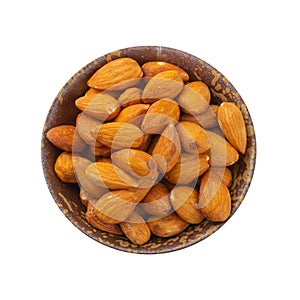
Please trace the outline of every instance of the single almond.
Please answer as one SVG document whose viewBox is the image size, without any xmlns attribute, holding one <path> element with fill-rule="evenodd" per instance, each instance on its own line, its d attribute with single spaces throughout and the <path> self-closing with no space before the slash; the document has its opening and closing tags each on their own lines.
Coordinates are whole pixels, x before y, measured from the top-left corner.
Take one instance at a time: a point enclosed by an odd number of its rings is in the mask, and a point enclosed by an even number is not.
<svg viewBox="0 0 300 300">
<path fill-rule="evenodd" d="M 144 116 L 148 110 L 150 106 L 149 104 L 136 104 L 134 105 L 129 106 L 125 108 L 124 108 L 114 120 L 116 122 L 132 123 L 133 124 L 137 126 L 138 126 L 142 123 Z"/>
<path fill-rule="evenodd" d="M 99 130 L 92 132 L 96 135 L 97 141 L 108 147 L 115 149 L 132 148 L 138 148 L 142 143 L 144 138 L 144 134 L 138 127 L 134 125 L 129 123 L 119 122 L 109 122 L 111 123 L 106 123 L 101 126 Z"/>
<path fill-rule="evenodd" d="M 136 179 L 125 172 L 116 166 L 110 163 L 106 162 L 96 162 L 87 166 L 85 173 L 88 179 L 96 185 L 102 187 L 110 189 L 127 189 L 131 187 L 137 187 L 138 185 Z"/>
<path fill-rule="evenodd" d="M 55 172 L 59 179 L 64 182 L 71 183 L 76 183 L 77 181 L 73 165 L 72 157 L 72 153 L 68 152 L 64 152 L 60 154 L 56 160 L 54 167 Z"/>
<path fill-rule="evenodd" d="M 87 167 L 92 163 L 91 161 L 84 157 L 73 155 L 72 160 L 74 170 L 76 177 L 76 179 L 80 187 L 81 188 L 91 195 L 96 198 L 98 198 L 102 195 L 107 192 L 107 189 L 96 185 L 87 177 L 85 172 Z"/>
<path fill-rule="evenodd" d="M 157 183 L 157 184 L 153 186 L 149 192 L 145 197 L 141 203 L 141 205 L 143 209 L 147 214 L 157 216 L 165 216 L 170 212 L 171 208 L 171 204 L 169 198 L 169 191 L 167 187 L 163 184 L 161 183 Z"/>
<path fill-rule="evenodd" d="M 96 130 L 97 128 L 99 129 L 102 123 L 102 122 L 91 117 L 83 112 L 78 115 L 79 116 L 80 116 L 77 121 L 76 129 L 81 138 L 88 144 L 90 145 L 94 145 L 96 141 L 95 137 L 92 132 L 92 130 Z"/>
<path fill-rule="evenodd" d="M 210 146 L 210 143 L 205 131 L 205 130 L 198 125 L 192 122 L 182 121 L 181 120 L 176 127 L 181 143 L 182 148 L 187 152 L 190 153 L 194 154 L 199 153 L 199 154 L 209 150 Z"/>
<path fill-rule="evenodd" d="M 181 149 L 180 141 L 175 127 L 173 123 L 170 123 L 162 133 L 157 142 L 153 150 L 153 157 L 157 163 L 158 168 L 162 174 L 163 173 L 168 172 L 174 167 L 178 160 L 180 155 Z"/>
<path fill-rule="evenodd" d="M 207 170 L 208 170 L 209 166 L 208 162 L 209 158 L 206 154 L 197 154 L 181 153 L 180 157 L 175 165 L 170 171 L 165 174 L 165 178 L 172 184 L 187 184 L 198 178 L 200 176 Z"/>
<path fill-rule="evenodd" d="M 199 196 L 197 191 L 193 188 L 188 186 L 177 186 L 170 192 L 170 200 L 172 205 L 174 209 L 181 219 L 182 219 L 188 223 L 193 224 L 198 224 L 203 221 L 204 217 L 200 211 L 198 207 Z"/>
<path fill-rule="evenodd" d="M 210 91 L 207 85 L 201 81 L 194 81 L 185 85 L 182 91 L 178 97 L 178 102 L 184 112 L 188 114 L 195 115 L 201 114 L 207 110 L 210 102 Z"/>
<path fill-rule="evenodd" d="M 221 178 L 223 183 L 228 187 L 230 187 L 232 182 L 232 173 L 230 169 L 223 167 L 212 167 L 207 171 L 210 172 L 211 172 L 216 175 L 220 177 Z"/>
<path fill-rule="evenodd" d="M 142 103 L 142 94 L 143 90 L 139 88 L 135 87 L 134 87 L 126 89 L 118 98 L 119 105 L 120 105 L 123 107 L 132 106 L 130 105 L 138 104 Z"/>
<path fill-rule="evenodd" d="M 120 90 L 134 85 L 137 82 L 133 79 L 138 79 L 143 76 L 143 72 L 138 63 L 134 60 L 130 58 L 119 58 L 110 62 L 109 62 L 96 71 L 88 81 L 88 85 L 93 88 L 101 90 L 105 90 L 109 88 L 115 90 Z"/>
<path fill-rule="evenodd" d="M 195 123 L 206 129 L 213 128 L 217 126 L 218 126 L 218 121 L 217 116 L 218 106 L 216 105 L 211 104 L 208 109 L 204 112 L 200 114 L 196 115 L 186 114 L 185 113 L 181 115 L 180 120 L 182 121 L 186 121 Z"/>
<path fill-rule="evenodd" d="M 84 113 L 96 119 L 104 121 L 105 120 L 110 120 L 116 117 L 120 111 L 120 107 L 118 101 L 114 98 L 109 95 L 102 93 L 94 95 L 86 95 L 77 99 L 75 102 L 76 107 L 80 110 L 86 112 Z"/>
<path fill-rule="evenodd" d="M 157 167 L 156 163 L 152 157 L 152 156 L 147 153 L 146 152 L 134 149 L 123 149 L 115 152 L 111 155 L 112 163 L 120 168 L 125 171 L 134 176 L 141 177 L 146 177 L 153 173 L 157 173 Z"/>
<path fill-rule="evenodd" d="M 187 72 L 186 72 L 181 68 L 173 64 L 165 62 L 159 61 L 150 61 L 152 62 L 148 62 L 142 65 L 142 69 L 145 77 L 153 77 L 159 73 L 164 72 L 162 71 L 174 70 L 178 72 L 183 81 L 187 81 L 189 80 L 189 76 Z"/>
<path fill-rule="evenodd" d="M 85 143 L 84 142 L 76 132 L 76 128 L 74 126 L 70 125 L 62 125 L 51 128 L 46 134 L 47 139 L 58 148 L 64 151 L 69 152 L 79 152 L 83 151 L 85 147 Z"/>
<path fill-rule="evenodd" d="M 134 210 L 136 205 L 135 201 L 135 197 L 133 193 L 127 190 L 115 190 L 117 191 L 112 191 L 105 194 L 94 204 L 96 214 L 100 220 L 106 223 L 113 224 L 117 224 L 121 222 L 126 220 Z"/>
<path fill-rule="evenodd" d="M 109 224 L 102 221 L 97 215 L 95 211 L 94 204 L 90 202 L 89 202 L 87 206 L 87 210 L 85 216 L 87 221 L 94 227 L 103 231 L 114 234 L 118 235 L 122 235 L 124 233 L 123 232 L 118 224 Z"/>
<path fill-rule="evenodd" d="M 145 103 L 152 103 L 158 100 L 165 98 L 175 98 L 181 91 L 183 87 L 183 83 L 182 79 L 180 75 L 177 71 L 173 70 L 167 70 L 169 71 L 164 71 L 157 74 L 149 80 L 144 89 L 142 96 L 142 101 Z"/>
<path fill-rule="evenodd" d="M 169 215 L 162 218 L 154 216 L 150 217 L 147 221 L 147 223 L 150 229 L 153 234 L 159 237 L 170 237 L 178 234 L 185 230 L 188 226 L 189 224 L 180 218 L 176 213 L 173 213 Z"/>
<path fill-rule="evenodd" d="M 239 159 L 239 155 L 237 151 L 232 147 L 230 143 L 229 143 L 221 136 L 215 133 L 208 130 L 206 132 L 210 142 L 211 146 L 210 150 L 209 151 L 209 156 L 210 158 L 209 163 L 213 166 L 217 166 L 221 167 L 224 166 L 229 166 L 233 164 Z"/>
<path fill-rule="evenodd" d="M 218 121 L 221 128 L 226 138 L 236 150 L 243 154 L 245 153 L 246 149 L 247 141 L 246 128 L 242 113 L 237 106 L 233 103 L 227 102 L 223 102 L 220 106 L 218 110 Z"/>
<path fill-rule="evenodd" d="M 125 221 L 120 223 L 120 226 L 123 232 L 130 241 L 138 245 L 142 245 L 149 241 L 149 240 L 151 236 L 151 232 L 147 224 L 143 218 L 142 216 L 135 212 L 132 212 L 132 213 Z"/>
<path fill-rule="evenodd" d="M 167 125 L 171 122 L 178 121 L 180 116 L 180 110 L 178 104 L 174 101 L 170 99 L 161 99 L 151 105 L 144 117 L 142 123 L 141 127 L 144 132 L 148 134 L 158 134 L 162 132 Z"/>
<path fill-rule="evenodd" d="M 226 185 L 222 181 L 220 177 L 211 173 L 207 173 L 202 177 L 199 194 L 199 205 L 201 213 L 209 220 L 215 222 L 222 222 L 227 220 L 230 215 L 231 209 L 231 199 L 229 191 Z"/>
</svg>

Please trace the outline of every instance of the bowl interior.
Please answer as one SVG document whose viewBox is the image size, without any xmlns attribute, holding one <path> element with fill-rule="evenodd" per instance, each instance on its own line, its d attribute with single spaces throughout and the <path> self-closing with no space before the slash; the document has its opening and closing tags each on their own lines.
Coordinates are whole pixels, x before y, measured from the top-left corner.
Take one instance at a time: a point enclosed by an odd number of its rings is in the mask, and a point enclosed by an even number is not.
<svg viewBox="0 0 300 300">
<path fill-rule="evenodd" d="M 68 124 L 75 125 L 75 117 L 79 112 L 74 104 L 75 100 L 86 92 L 88 88 L 87 83 L 88 79 L 95 71 L 108 62 L 120 57 L 130 57 L 134 59 L 141 65 L 148 61 L 164 61 L 177 65 L 187 71 L 191 80 L 201 80 L 208 85 L 212 93 L 212 103 L 219 103 L 225 101 L 234 102 L 241 110 L 246 124 L 247 134 L 247 149 L 245 155 L 240 155 L 240 159 L 231 169 L 233 176 L 233 183 L 230 189 L 232 200 L 232 206 L 231 217 L 243 201 L 248 189 L 254 172 L 256 153 L 256 142 L 254 129 L 250 115 L 244 102 L 239 94 L 230 82 L 217 70 L 202 60 L 190 54 L 171 48 L 152 46 L 142 46 L 119 50 L 98 58 L 81 69 L 65 84 L 55 99 L 49 111 L 44 127 L 42 139 L 42 162 L 45 178 L 49 189 L 57 205 L 69 220 L 79 229 L 87 235 L 97 241 L 110 247 L 129 252 L 146 253 L 163 253 L 181 249 L 201 241 L 219 229 L 226 222 L 214 223 L 206 220 L 198 225 L 191 225 L 183 232 L 175 237 L 165 238 L 151 237 L 150 241 L 141 247 L 131 243 L 125 237 L 117 236 L 95 229 L 85 220 L 85 208 L 80 201 L 78 184 L 69 184 L 61 182 L 57 177 L 53 167 L 56 159 L 61 152 L 46 139 L 45 134 L 48 129 L 60 125 Z"/>
</svg>

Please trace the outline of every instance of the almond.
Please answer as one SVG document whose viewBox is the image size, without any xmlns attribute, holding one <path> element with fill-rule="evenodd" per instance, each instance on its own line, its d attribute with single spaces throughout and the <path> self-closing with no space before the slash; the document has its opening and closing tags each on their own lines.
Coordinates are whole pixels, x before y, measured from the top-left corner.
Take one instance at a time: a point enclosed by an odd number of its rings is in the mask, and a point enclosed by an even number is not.
<svg viewBox="0 0 300 300">
<path fill-rule="evenodd" d="M 122 235 L 124 233 L 123 232 L 118 224 L 112 224 L 104 223 L 104 222 L 100 220 L 95 211 L 94 204 L 92 203 L 88 203 L 87 207 L 87 211 L 85 216 L 87 221 L 94 227 L 103 231 L 114 234 L 118 235 Z"/>
<path fill-rule="evenodd" d="M 245 153 L 246 149 L 247 141 L 246 128 L 242 113 L 236 105 L 232 103 L 228 102 L 223 102 L 220 106 L 218 110 L 218 121 L 221 128 L 226 138 L 236 150 L 243 154 Z"/>
<path fill-rule="evenodd" d="M 111 123 L 106 123 L 102 125 L 98 131 L 95 129 L 93 133 L 97 136 L 97 141 L 108 147 L 115 149 L 132 148 L 138 148 L 142 144 L 144 137 L 143 133 L 138 127 L 134 125 L 129 123 L 117 122 L 109 122 Z"/>
<path fill-rule="evenodd" d="M 144 116 L 148 110 L 150 106 L 149 104 L 136 104 L 134 105 L 129 106 L 125 108 L 124 108 L 114 120 L 116 122 L 132 123 L 133 124 L 137 126 L 138 126 L 142 123 Z"/>
<path fill-rule="evenodd" d="M 133 212 L 125 221 L 120 223 L 120 226 L 123 232 L 129 240 L 138 245 L 142 245 L 145 244 L 149 240 L 151 236 L 151 232 L 147 224 L 143 218 L 142 217 L 142 216 L 135 212 Z"/>
<path fill-rule="evenodd" d="M 230 187 L 232 182 L 232 174 L 230 170 L 230 169 L 223 167 L 211 167 L 209 171 L 207 172 L 211 172 L 216 175 L 220 177 L 221 178 L 223 183 L 228 187 Z"/>
<path fill-rule="evenodd" d="M 136 205 L 135 200 L 135 194 L 126 190 L 115 190 L 117 191 L 112 191 L 105 194 L 96 202 L 94 206 L 97 217 L 103 222 L 111 224 L 116 224 L 126 220 L 130 215 L 133 211 Z"/>
<path fill-rule="evenodd" d="M 152 77 L 164 71 L 173 70 L 177 71 L 183 81 L 188 81 L 189 79 L 189 75 L 184 70 L 177 66 L 173 64 L 165 62 L 157 61 L 150 61 L 152 62 L 148 62 L 142 65 L 142 69 L 145 77 Z"/>
<path fill-rule="evenodd" d="M 81 138 L 88 144 L 90 145 L 94 145 L 96 141 L 95 137 L 92 133 L 93 128 L 94 130 L 99 129 L 102 123 L 100 121 L 93 118 L 83 112 L 78 115 L 79 116 L 80 116 L 77 121 L 76 129 Z"/>
<path fill-rule="evenodd" d="M 198 224 L 204 220 L 204 217 L 198 208 L 198 204 L 199 198 L 198 192 L 193 188 L 188 186 L 177 186 L 171 191 L 170 196 L 170 200 L 172 205 L 174 209 L 181 219 L 182 219 L 188 223 L 193 224 Z"/>
<path fill-rule="evenodd" d="M 123 107 L 132 106 L 130 105 L 138 104 L 142 103 L 142 94 L 143 90 L 139 88 L 135 87 L 134 87 L 126 89 L 118 98 L 119 105 L 120 105 Z"/>
<path fill-rule="evenodd" d="M 143 72 L 138 63 L 134 60 L 130 58 L 119 58 L 107 63 L 94 73 L 92 77 L 89 79 L 88 84 L 90 87 L 101 90 L 105 90 L 109 88 L 113 90 L 120 90 L 133 85 L 137 83 L 134 79 L 138 79 L 143 76 Z"/>
<path fill-rule="evenodd" d="M 139 147 L 137 149 L 142 151 L 146 151 L 148 148 L 152 141 L 152 136 L 149 134 L 145 134 L 143 140 L 143 141 Z"/>
<path fill-rule="evenodd" d="M 136 179 L 125 172 L 116 166 L 110 163 L 106 162 L 96 162 L 87 166 L 85 173 L 88 179 L 96 185 L 102 187 L 110 189 L 126 189 L 132 187 L 137 187 L 138 185 Z"/>
<path fill-rule="evenodd" d="M 77 182 L 72 160 L 72 153 L 68 152 L 64 152 L 60 154 L 56 160 L 54 167 L 55 172 L 59 179 L 64 182 L 71 183 L 75 183 Z"/>
<path fill-rule="evenodd" d="M 239 159 L 239 155 L 237 151 L 221 136 L 215 133 L 210 131 L 206 131 L 208 137 L 211 145 L 211 149 L 209 151 L 209 156 L 210 158 L 209 163 L 213 166 L 229 166 L 233 164 Z"/>
<path fill-rule="evenodd" d="M 144 117 L 141 127 L 144 132 L 148 134 L 157 134 L 162 132 L 167 125 L 171 122 L 178 121 L 180 116 L 180 110 L 178 104 L 174 101 L 170 99 L 161 99 L 151 105 Z"/>
<path fill-rule="evenodd" d="M 201 213 L 209 220 L 215 222 L 222 222 L 228 219 L 230 215 L 231 209 L 231 199 L 229 191 L 226 185 L 223 183 L 221 178 L 211 173 L 207 173 L 202 177 L 199 194 L 199 204 Z"/>
<path fill-rule="evenodd" d="M 165 174 L 165 178 L 172 184 L 187 184 L 198 178 L 201 175 L 207 170 L 208 170 L 209 166 L 208 162 L 209 158 L 206 154 L 197 154 L 181 153 L 180 157 L 175 165 L 169 172 Z"/>
<path fill-rule="evenodd" d="M 180 156 L 181 148 L 180 141 L 176 129 L 173 123 L 170 123 L 162 133 L 157 142 L 153 150 L 153 157 L 157 163 L 158 168 L 161 173 L 169 172 L 173 168 L 177 162 Z"/>
<path fill-rule="evenodd" d="M 173 98 L 177 96 L 181 91 L 183 87 L 183 83 L 182 79 L 180 75 L 177 71 L 171 70 L 161 72 L 156 75 L 149 80 L 144 89 L 142 96 L 142 101 L 145 103 L 152 103 L 158 100 L 165 98 Z"/>
<path fill-rule="evenodd" d="M 92 144 L 90 147 L 91 150 L 94 155 L 94 156 L 109 157 L 110 157 L 111 153 L 111 148 L 108 147 L 103 145 L 100 143 L 96 142 L 94 146 Z"/>
<path fill-rule="evenodd" d="M 157 169 L 157 165 L 152 156 L 147 153 L 146 152 L 134 149 L 123 149 L 113 153 L 111 156 L 113 164 L 117 166 L 123 170 L 126 171 L 134 176 L 142 177 L 146 177 L 154 172 L 156 175 Z"/>
<path fill-rule="evenodd" d="M 82 204 L 86 207 L 87 207 L 89 202 L 94 202 L 98 199 L 92 196 L 92 195 L 88 193 L 83 189 L 81 188 L 80 190 L 79 197 Z"/>
<path fill-rule="evenodd" d="M 159 237 L 168 237 L 176 235 L 180 233 L 185 230 L 188 226 L 189 224 L 180 218 L 176 213 L 173 213 L 169 215 L 162 218 L 161 218 L 154 216 L 150 217 L 147 221 L 147 223 L 150 229 L 153 234 Z"/>
<path fill-rule="evenodd" d="M 96 186 L 93 182 L 89 180 L 85 173 L 86 169 L 92 162 L 84 157 L 78 156 L 73 155 L 72 160 L 74 170 L 76 177 L 77 183 L 78 181 L 79 186 L 92 196 L 96 198 L 98 198 L 102 195 L 107 192 L 107 189 L 102 187 Z"/>
<path fill-rule="evenodd" d="M 84 150 L 85 146 L 85 144 L 76 132 L 75 127 L 71 125 L 62 125 L 51 128 L 46 134 L 47 139 L 58 148 L 64 151 L 69 152 L 80 152 Z"/>
<path fill-rule="evenodd" d="M 212 128 L 218 126 L 218 121 L 217 116 L 218 106 L 216 105 L 210 105 L 208 109 L 204 112 L 200 114 L 196 115 L 184 114 L 182 114 L 180 120 L 183 121 L 187 121 L 195 123 L 199 125 L 204 128 Z"/>
<path fill-rule="evenodd" d="M 141 205 L 143 209 L 147 214 L 157 216 L 165 216 L 170 212 L 171 208 L 171 204 L 169 198 L 169 191 L 167 187 L 163 184 L 161 183 L 157 183 L 159 184 L 154 185 L 146 196 L 141 203 L 143 205 Z"/>
<path fill-rule="evenodd" d="M 210 148 L 210 143 L 208 138 L 204 129 L 203 129 L 198 125 L 192 122 L 182 121 L 176 126 L 176 127 L 181 143 L 182 148 L 187 152 L 190 153 L 194 154 L 198 153 L 202 153 L 206 151 Z"/>
<path fill-rule="evenodd" d="M 201 81 L 195 81 L 185 85 L 182 91 L 178 97 L 178 102 L 184 112 L 188 114 L 196 115 L 200 114 L 204 112 L 208 109 L 208 105 L 210 102 L 210 91 L 207 85 Z"/>
<path fill-rule="evenodd" d="M 118 101 L 114 98 L 105 94 L 101 93 L 96 95 L 88 95 L 78 98 L 75 102 L 76 107 L 82 111 L 83 111 L 88 115 L 99 120 L 110 120 L 116 117 L 120 111 L 120 107 Z"/>
</svg>

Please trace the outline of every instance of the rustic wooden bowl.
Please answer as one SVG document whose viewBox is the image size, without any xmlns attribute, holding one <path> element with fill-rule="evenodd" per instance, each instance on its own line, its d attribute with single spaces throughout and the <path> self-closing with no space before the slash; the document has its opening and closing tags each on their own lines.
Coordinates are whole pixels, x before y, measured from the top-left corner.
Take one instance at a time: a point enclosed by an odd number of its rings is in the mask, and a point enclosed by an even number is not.
<svg viewBox="0 0 300 300">
<path fill-rule="evenodd" d="M 73 76 L 63 87 L 55 99 L 50 109 L 44 126 L 42 140 L 42 164 L 46 181 L 53 198 L 60 209 L 73 224 L 84 233 L 100 243 L 119 250 L 137 253 L 164 253 L 184 248 L 199 242 L 211 235 L 225 223 L 213 223 L 206 220 L 198 225 L 191 225 L 183 232 L 175 237 L 167 238 L 160 238 L 152 236 L 149 242 L 141 246 L 134 245 L 124 236 L 116 236 L 93 228 L 85 219 L 85 208 L 79 200 L 79 187 L 75 184 L 69 184 L 61 182 L 54 173 L 54 163 L 61 151 L 51 144 L 45 137 L 45 132 L 50 128 L 64 124 L 74 124 L 75 116 L 79 113 L 74 104 L 75 99 L 84 94 L 88 90 L 87 81 L 95 71 L 108 62 L 120 57 L 130 57 L 136 60 L 141 65 L 148 61 L 165 61 L 179 66 L 188 72 L 191 81 L 196 80 L 201 80 L 207 84 L 211 90 L 213 102 L 227 101 L 234 102 L 241 110 L 247 127 L 247 149 L 245 155 L 240 155 L 239 161 L 231 168 L 233 175 L 233 183 L 230 189 L 232 200 L 232 209 L 230 217 L 233 215 L 242 202 L 249 188 L 255 168 L 256 152 L 256 142 L 254 128 L 250 115 L 244 102 L 239 94 L 230 82 L 217 70 L 202 60 L 190 54 L 174 49 L 158 46 L 142 46 L 128 48 L 116 51 L 100 57 L 84 67 Z"/>
</svg>

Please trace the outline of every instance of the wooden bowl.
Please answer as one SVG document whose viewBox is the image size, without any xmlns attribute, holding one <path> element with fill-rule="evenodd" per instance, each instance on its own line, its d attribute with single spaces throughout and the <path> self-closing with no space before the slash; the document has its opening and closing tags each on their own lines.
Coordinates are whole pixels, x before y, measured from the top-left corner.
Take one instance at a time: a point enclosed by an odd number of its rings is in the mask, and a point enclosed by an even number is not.
<svg viewBox="0 0 300 300">
<path fill-rule="evenodd" d="M 60 209 L 65 215 L 79 230 L 100 243 L 119 250 L 137 253 L 163 253 L 185 248 L 201 241 L 211 235 L 225 223 L 213 223 L 207 220 L 197 225 L 191 225 L 183 232 L 175 237 L 163 238 L 152 236 L 149 242 L 141 246 L 134 245 L 124 236 L 116 236 L 93 228 L 85 219 L 85 208 L 79 200 L 79 187 L 75 184 L 62 183 L 57 177 L 54 171 L 54 163 L 61 151 L 50 143 L 44 135 L 47 130 L 58 125 L 69 124 L 75 125 L 75 116 L 79 113 L 74 104 L 75 99 L 83 95 L 88 90 L 87 81 L 94 72 L 109 61 L 122 57 L 130 57 L 136 60 L 140 65 L 149 61 L 165 61 L 177 65 L 187 71 L 191 80 L 201 80 L 208 85 L 212 93 L 212 102 L 228 101 L 233 102 L 241 109 L 247 127 L 247 149 L 245 155 L 240 155 L 239 161 L 231 168 L 233 175 L 233 183 L 230 189 L 232 200 L 232 209 L 230 217 L 233 215 L 242 202 L 249 188 L 255 168 L 256 152 L 256 142 L 254 128 L 250 115 L 244 102 L 239 94 L 230 82 L 217 70 L 202 60 L 190 54 L 174 49 L 158 46 L 143 46 L 128 48 L 116 51 L 100 57 L 84 67 L 68 80 L 56 97 L 49 111 L 43 130 L 41 155 L 45 179 L 53 198 Z"/>
</svg>

